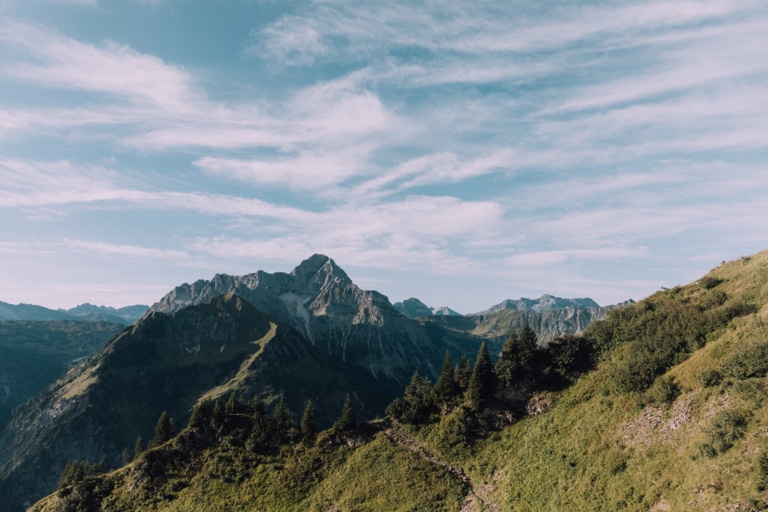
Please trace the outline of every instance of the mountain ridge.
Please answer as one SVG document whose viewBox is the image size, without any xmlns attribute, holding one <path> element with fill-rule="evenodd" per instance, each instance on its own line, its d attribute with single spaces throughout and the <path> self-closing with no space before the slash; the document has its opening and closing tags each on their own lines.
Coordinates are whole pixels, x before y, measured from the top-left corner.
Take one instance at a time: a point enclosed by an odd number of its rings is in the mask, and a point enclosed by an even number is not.
<svg viewBox="0 0 768 512">
<path fill-rule="evenodd" d="M 126 325 L 131 325 L 146 313 L 149 307 L 144 305 L 135 305 L 118 308 L 103 306 L 96 306 L 89 303 L 84 303 L 69 309 L 59 309 L 55 310 L 38 305 L 21 303 L 14 305 L 0 301 L 0 321 L 82 321 L 97 322 L 101 321 Z"/>
</svg>

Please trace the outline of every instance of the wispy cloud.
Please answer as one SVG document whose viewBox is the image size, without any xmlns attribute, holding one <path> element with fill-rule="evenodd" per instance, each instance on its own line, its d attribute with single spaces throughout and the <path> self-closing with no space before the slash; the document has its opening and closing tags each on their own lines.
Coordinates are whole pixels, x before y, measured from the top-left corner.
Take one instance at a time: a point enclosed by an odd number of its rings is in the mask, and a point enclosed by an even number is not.
<svg viewBox="0 0 768 512">
<path fill-rule="evenodd" d="M 167 249 L 121 244 L 111 244 L 97 241 L 77 240 L 64 239 L 64 245 L 68 251 L 102 255 L 110 255 L 129 258 L 144 258 L 168 260 L 189 260 L 189 254 L 185 251 L 173 249 Z"/>
<path fill-rule="evenodd" d="M 77 41 L 40 26 L 20 23 L 11 23 L 0 26 L 0 41 L 26 49 L 39 63 L 22 62 L 9 64 L 5 67 L 4 74 L 22 80 L 34 82 L 37 86 L 69 88 L 117 96 L 135 105 L 164 111 L 181 112 L 187 111 L 188 105 L 200 98 L 200 93 L 194 86 L 190 75 L 177 67 L 165 64 L 157 57 L 141 54 L 127 46 L 110 41 L 99 47 Z"/>
</svg>

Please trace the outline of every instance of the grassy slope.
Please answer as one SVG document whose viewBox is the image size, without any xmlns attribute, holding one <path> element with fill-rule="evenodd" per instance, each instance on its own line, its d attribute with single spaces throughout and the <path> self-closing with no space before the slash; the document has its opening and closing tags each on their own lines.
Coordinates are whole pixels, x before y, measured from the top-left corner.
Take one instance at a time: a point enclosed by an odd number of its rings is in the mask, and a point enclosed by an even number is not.
<svg viewBox="0 0 768 512">
<path fill-rule="evenodd" d="M 672 377 L 680 388 L 680 395 L 669 401 L 652 400 L 649 390 L 619 391 L 612 380 L 618 366 L 627 361 L 626 343 L 603 356 L 596 370 L 582 377 L 574 386 L 554 395 L 555 405 L 545 413 L 526 418 L 467 447 L 446 448 L 440 441 L 440 424 L 410 431 L 430 452 L 463 468 L 477 484 L 483 485 L 501 510 L 646 510 L 736 510 L 761 509 L 768 495 L 759 488 L 758 456 L 768 451 L 768 405 L 765 374 L 768 370 L 768 251 L 718 267 L 708 276 L 723 283 L 705 286 L 703 281 L 654 295 L 636 307 L 654 307 L 677 311 L 687 305 L 698 307 L 718 297 L 728 299 L 718 308 L 749 306 L 751 311 L 707 332 L 704 346 L 676 360 L 663 377 Z M 356 448 L 319 443 L 311 448 L 287 447 L 277 456 L 246 456 L 242 450 L 216 449 L 160 479 L 163 487 L 142 497 L 136 486 L 136 463 L 111 476 L 118 484 L 113 494 L 114 510 L 290 510 L 460 510 L 467 488 L 458 479 L 378 434 L 368 443 Z M 732 447 L 713 452 L 705 448 L 729 436 L 728 429 L 714 429 L 724 410 L 745 422 L 741 433 L 737 424 Z M 34 508 L 40 512 L 57 510 L 54 495 Z M 704 381 L 703 376 L 715 371 L 723 378 Z"/>
<path fill-rule="evenodd" d="M 732 320 L 727 328 L 709 334 L 707 345 L 667 372 L 682 387 L 682 394 L 671 404 L 647 404 L 644 393 L 613 393 L 608 379 L 613 361 L 605 357 L 596 371 L 582 378 L 576 385 L 562 393 L 553 409 L 542 415 L 530 417 L 481 442 L 474 456 L 466 457 L 463 463 L 474 478 L 494 485 L 497 502 L 509 510 L 650 510 L 720 510 L 739 503 L 744 508 L 761 507 L 767 495 L 757 489 L 757 457 L 768 448 L 768 405 L 764 374 L 767 362 L 761 348 L 768 348 L 768 253 L 764 252 L 748 259 L 738 260 L 714 269 L 710 276 L 724 281 L 713 289 L 725 292 L 732 301 L 740 300 L 757 306 L 756 313 Z M 713 457 L 702 455 L 699 447 L 708 441 L 714 416 L 721 410 L 734 411 L 747 419 L 745 434 L 729 449 Z M 659 300 L 694 302 L 707 293 L 697 283 L 659 294 Z M 716 370 L 725 375 L 721 383 L 703 388 L 699 378 L 705 370 Z M 764 368 L 748 379 L 728 377 L 751 365 Z"/>
</svg>

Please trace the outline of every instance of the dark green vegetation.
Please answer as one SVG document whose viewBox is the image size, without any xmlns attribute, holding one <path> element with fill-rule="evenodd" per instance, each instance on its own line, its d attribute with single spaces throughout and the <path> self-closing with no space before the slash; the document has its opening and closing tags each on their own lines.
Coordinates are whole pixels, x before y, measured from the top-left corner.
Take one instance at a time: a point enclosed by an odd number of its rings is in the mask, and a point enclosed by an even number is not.
<svg viewBox="0 0 768 512">
<path fill-rule="evenodd" d="M 655 294 L 636 305 L 614 312 L 606 321 L 595 324 L 581 337 L 563 338 L 545 348 L 533 348 L 522 330 L 509 337 L 504 356 L 489 367 L 482 349 L 473 364 L 444 357 L 441 374 L 434 380 L 415 373 L 402 396 L 388 408 L 398 422 L 391 429 L 386 421 L 363 424 L 353 433 L 319 432 L 313 442 L 302 442 L 298 425 L 287 436 L 271 435 L 268 445 L 246 443 L 258 423 L 254 411 L 240 414 L 246 424 L 237 436 L 225 435 L 208 442 L 202 428 L 191 424 L 172 440 L 141 455 L 127 466 L 108 474 L 83 476 L 82 482 L 102 493 L 89 502 L 70 498 L 80 492 L 76 482 L 34 506 L 35 511 L 86 510 L 92 505 L 104 510 L 461 510 L 565 510 L 604 511 L 625 510 L 761 510 L 768 507 L 768 438 L 764 435 L 768 428 L 768 252 L 722 265 L 701 281 Z"/>
<path fill-rule="evenodd" d="M 95 353 L 108 341 L 124 329 L 124 325 L 102 322 L 57 321 L 0 321 L 0 429 L 7 422 L 13 409 L 51 384 L 67 370 Z"/>
</svg>

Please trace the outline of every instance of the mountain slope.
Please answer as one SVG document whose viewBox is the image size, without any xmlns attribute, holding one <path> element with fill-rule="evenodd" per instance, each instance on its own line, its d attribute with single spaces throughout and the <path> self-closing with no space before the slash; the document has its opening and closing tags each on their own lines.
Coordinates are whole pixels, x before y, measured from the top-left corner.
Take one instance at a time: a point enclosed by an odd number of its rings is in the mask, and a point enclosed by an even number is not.
<svg viewBox="0 0 768 512">
<path fill-rule="evenodd" d="M 108 341 L 120 332 L 125 326 L 103 322 L 57 321 L 0 321 L 0 429 L 7 422 L 13 409 L 42 390 L 83 359 L 92 355 Z"/>
<path fill-rule="evenodd" d="M 493 433 L 460 429 L 462 408 L 442 412 L 432 423 L 403 427 L 410 449 L 390 443 L 383 434 L 372 434 L 350 446 L 325 443 L 323 435 L 313 447 L 289 446 L 267 457 L 248 458 L 241 450 L 225 445 L 209 447 L 200 457 L 192 456 L 196 469 L 185 475 L 171 465 L 155 467 L 155 488 L 140 487 L 146 466 L 139 462 L 98 480 L 113 482 L 107 499 L 114 510 L 204 510 L 242 507 L 257 510 L 472 510 L 470 490 L 480 489 L 485 502 L 497 510 L 648 511 L 678 510 L 703 511 L 764 510 L 768 503 L 768 403 L 768 252 L 722 265 L 697 282 L 657 294 L 609 315 L 605 321 L 594 323 L 583 338 L 596 350 L 596 367 L 565 389 L 538 392 L 530 400 L 539 406 L 513 424 Z M 61 502 L 53 495 L 32 510 L 53 511 Z M 235 470 L 228 476 L 215 471 L 216 461 Z M 455 475 L 466 474 L 471 486 Z M 131 491 L 135 484 L 148 493 Z M 168 447 L 182 453 L 179 444 Z M 376 490 L 386 497 L 378 501 Z"/>
<path fill-rule="evenodd" d="M 292 411 L 301 412 L 308 397 L 314 400 L 319 424 L 326 426 L 338 415 L 345 393 L 358 389 L 355 400 L 363 417 L 381 410 L 396 390 L 396 383 L 384 380 L 378 387 L 370 387 L 370 375 L 344 366 L 308 343 L 297 331 L 278 322 L 233 294 L 229 294 L 202 305 L 191 306 L 170 315 L 153 312 L 116 338 L 85 364 L 76 368 L 35 398 L 19 408 L 10 424 L 0 434 L 0 510 L 17 510 L 20 503 L 51 491 L 65 462 L 76 459 L 106 460 L 108 466 L 118 465 L 122 449 L 132 445 L 138 434 L 148 439 L 161 411 L 166 410 L 178 421 L 185 422 L 193 405 L 203 396 L 217 397 L 230 391 L 259 396 L 269 403 L 283 393 Z"/>
</svg>

